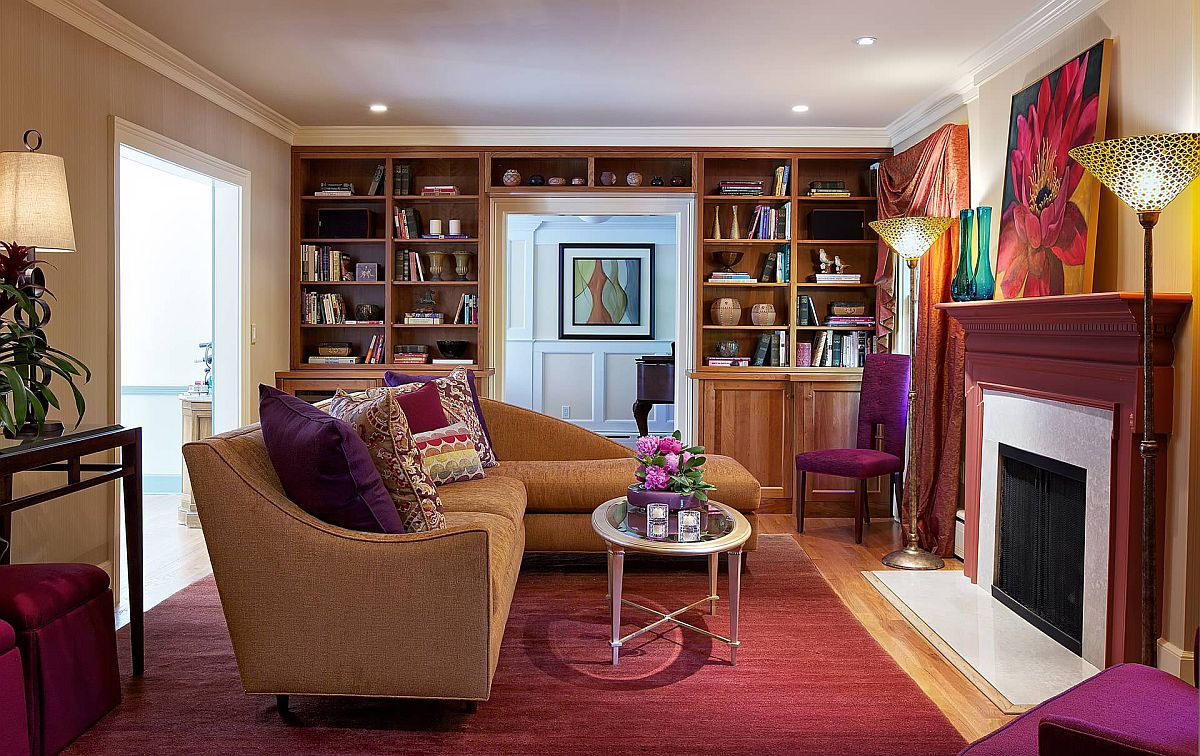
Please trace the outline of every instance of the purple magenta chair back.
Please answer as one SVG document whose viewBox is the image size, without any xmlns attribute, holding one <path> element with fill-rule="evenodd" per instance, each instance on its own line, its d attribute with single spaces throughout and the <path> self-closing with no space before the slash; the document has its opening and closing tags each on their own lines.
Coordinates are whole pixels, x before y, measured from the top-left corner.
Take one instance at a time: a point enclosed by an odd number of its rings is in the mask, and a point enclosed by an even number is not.
<svg viewBox="0 0 1200 756">
<path fill-rule="evenodd" d="M 874 425 L 883 425 L 883 451 L 900 459 L 904 458 L 908 404 L 908 395 L 910 388 L 910 357 L 902 354 L 872 354 L 867 355 L 862 377 L 858 422 L 857 449 L 874 449 Z"/>
</svg>

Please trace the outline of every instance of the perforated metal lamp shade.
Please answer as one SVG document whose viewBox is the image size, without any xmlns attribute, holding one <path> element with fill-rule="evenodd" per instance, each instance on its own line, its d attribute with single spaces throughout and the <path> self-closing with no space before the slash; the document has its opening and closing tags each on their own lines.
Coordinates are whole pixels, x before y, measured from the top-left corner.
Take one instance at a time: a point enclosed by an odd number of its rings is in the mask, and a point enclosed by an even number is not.
<svg viewBox="0 0 1200 756">
<path fill-rule="evenodd" d="M 36 252 L 75 252 L 75 243 L 64 161 L 58 156 L 29 151 L 0 152 L 0 241 L 36 248 Z"/>
<path fill-rule="evenodd" d="M 1200 174 L 1200 133 L 1175 133 L 1127 137 L 1079 146 L 1070 150 L 1068 154 L 1108 188 L 1124 203 L 1137 212 L 1160 212 Z"/>
<path fill-rule="evenodd" d="M 925 216 L 913 216 L 870 221 L 869 226 L 901 257 L 907 260 L 919 258 L 927 252 L 931 247 L 950 227 L 956 220 L 951 217 Z"/>
</svg>

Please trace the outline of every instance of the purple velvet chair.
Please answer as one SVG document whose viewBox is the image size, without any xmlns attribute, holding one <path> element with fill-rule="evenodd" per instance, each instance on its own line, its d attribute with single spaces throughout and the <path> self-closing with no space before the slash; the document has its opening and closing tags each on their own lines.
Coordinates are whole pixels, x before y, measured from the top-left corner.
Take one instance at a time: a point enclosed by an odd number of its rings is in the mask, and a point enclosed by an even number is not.
<svg viewBox="0 0 1200 756">
<path fill-rule="evenodd" d="M 808 473 L 835 475 L 858 480 L 858 501 L 855 514 L 855 543 L 861 543 L 864 518 L 870 523 L 867 499 L 867 482 L 871 477 L 890 476 L 890 501 L 894 500 L 902 482 L 908 401 L 910 363 L 908 355 L 890 354 L 867 355 L 862 377 L 856 448 L 812 451 L 797 455 L 795 462 L 799 478 L 795 487 L 795 505 L 798 532 L 803 532 L 806 478 Z M 875 427 L 882 426 L 882 451 L 875 448 Z"/>
<path fill-rule="evenodd" d="M 1195 756 L 1198 744 L 1198 694 L 1195 689 L 1168 673 L 1140 664 L 1119 664 L 1104 670 L 1093 677 L 1030 710 L 1001 728 L 965 748 L 959 756 L 1149 756 Z M 1200 651 L 1200 635 L 1198 630 L 1195 647 Z M 1199 660 L 1195 671 L 1200 674 Z"/>
<path fill-rule="evenodd" d="M 24 688 L 24 678 L 20 651 L 16 647 L 16 635 L 14 629 L 7 623 L 0 621 L 0 754 L 7 756 L 28 756 L 30 744 L 27 720 L 27 712 Z"/>
</svg>

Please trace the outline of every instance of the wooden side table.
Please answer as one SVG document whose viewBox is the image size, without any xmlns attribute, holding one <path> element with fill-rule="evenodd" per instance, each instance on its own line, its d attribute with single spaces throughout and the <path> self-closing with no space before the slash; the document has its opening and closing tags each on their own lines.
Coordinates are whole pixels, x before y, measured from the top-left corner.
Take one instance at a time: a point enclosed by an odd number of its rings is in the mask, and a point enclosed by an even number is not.
<svg viewBox="0 0 1200 756">
<path fill-rule="evenodd" d="M 182 422 L 182 443 L 202 440 L 212 435 L 212 400 L 211 395 L 185 393 L 180 395 Z M 201 525 L 193 497 L 186 463 L 182 463 L 182 490 L 178 512 L 178 523 L 191 528 L 199 528 Z"/>
</svg>

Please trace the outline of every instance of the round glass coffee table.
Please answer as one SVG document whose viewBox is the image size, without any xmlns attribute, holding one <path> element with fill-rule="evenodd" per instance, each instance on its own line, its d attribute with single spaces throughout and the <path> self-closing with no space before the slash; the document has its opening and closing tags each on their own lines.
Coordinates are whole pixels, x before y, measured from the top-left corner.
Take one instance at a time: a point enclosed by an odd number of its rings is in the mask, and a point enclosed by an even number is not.
<svg viewBox="0 0 1200 756">
<path fill-rule="evenodd" d="M 611 633 L 612 665 L 617 666 L 621 647 L 636 637 L 670 623 L 728 645 L 731 649 L 731 664 L 735 666 L 738 647 L 738 620 L 742 547 L 751 534 L 751 526 L 745 517 L 731 507 L 712 501 L 708 502 L 707 527 L 702 528 L 699 541 L 680 542 L 675 535 L 653 540 L 634 531 L 627 522 L 628 501 L 622 497 L 605 502 L 593 511 L 592 528 L 607 543 L 609 592 L 607 597 L 611 603 Z M 670 557 L 707 555 L 709 562 L 709 595 L 670 613 L 664 613 L 622 598 L 624 554 L 630 550 Z M 721 553 L 728 554 L 728 581 L 730 620 L 730 637 L 715 634 L 679 619 L 679 615 L 707 602 L 710 615 L 716 612 L 718 559 Z M 655 621 L 625 636 L 620 635 L 622 606 L 629 606 L 659 618 Z"/>
</svg>

